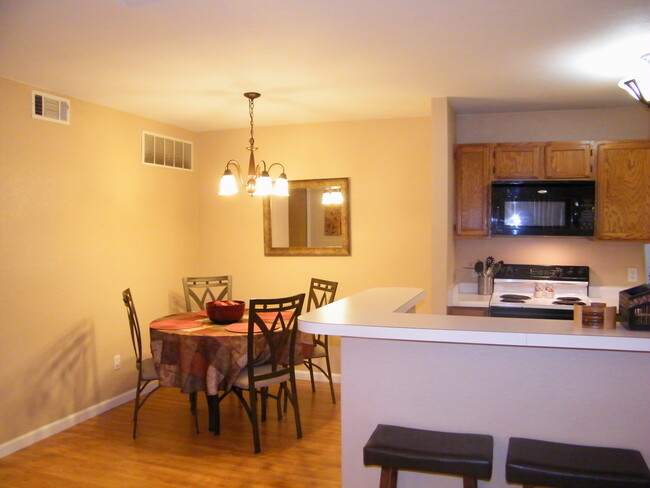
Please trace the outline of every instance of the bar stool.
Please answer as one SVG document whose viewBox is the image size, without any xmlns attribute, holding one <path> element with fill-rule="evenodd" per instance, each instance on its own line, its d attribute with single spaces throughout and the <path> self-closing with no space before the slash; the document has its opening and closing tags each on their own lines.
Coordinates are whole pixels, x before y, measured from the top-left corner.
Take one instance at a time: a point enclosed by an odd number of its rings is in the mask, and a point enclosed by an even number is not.
<svg viewBox="0 0 650 488">
<path fill-rule="evenodd" d="M 537 486 L 567 488 L 650 488 L 650 472 L 641 453 L 635 450 L 618 448 L 583 446 L 523 438 L 510 438 L 506 463 L 506 480 L 510 483 L 521 484 L 525 488 L 532 488 Z"/>
<path fill-rule="evenodd" d="M 488 435 L 440 432 L 389 425 L 379 424 L 364 447 L 364 464 L 381 466 L 380 488 L 396 488 L 398 470 L 412 470 L 422 472 L 463 476 L 463 488 L 477 488 L 477 479 L 489 480 L 492 472 L 493 446 L 493 437 Z"/>
</svg>

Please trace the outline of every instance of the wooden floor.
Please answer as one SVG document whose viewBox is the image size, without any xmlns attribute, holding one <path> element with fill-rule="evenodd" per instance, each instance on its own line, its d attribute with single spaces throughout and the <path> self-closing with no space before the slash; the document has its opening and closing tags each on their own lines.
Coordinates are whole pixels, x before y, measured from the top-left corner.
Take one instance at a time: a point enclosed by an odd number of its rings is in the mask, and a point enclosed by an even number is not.
<svg viewBox="0 0 650 488">
<path fill-rule="evenodd" d="M 160 389 L 152 395 L 141 411 L 138 423 L 138 438 L 131 438 L 133 403 L 128 403 L 6 457 L 0 460 L 0 486 L 9 488 L 38 487 L 94 488 L 201 487 L 292 488 L 299 487 L 339 488 L 341 484 L 340 449 L 340 405 L 332 405 L 326 383 L 317 383 L 317 393 L 312 393 L 308 381 L 299 381 L 299 398 L 304 438 L 297 440 L 291 407 L 283 419 L 278 422 L 274 410 L 262 427 L 262 453 L 254 455 L 250 423 L 236 397 L 230 394 L 223 402 L 221 409 L 221 436 L 216 436 L 207 430 L 207 411 L 203 395 L 199 396 L 200 434 L 196 434 L 187 396 L 169 388 Z"/>
</svg>

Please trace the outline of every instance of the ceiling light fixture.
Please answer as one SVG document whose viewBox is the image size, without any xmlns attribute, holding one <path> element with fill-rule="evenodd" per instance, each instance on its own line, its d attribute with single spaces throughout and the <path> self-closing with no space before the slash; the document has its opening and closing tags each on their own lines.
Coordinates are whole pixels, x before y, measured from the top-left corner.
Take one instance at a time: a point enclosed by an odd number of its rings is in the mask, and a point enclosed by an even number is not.
<svg viewBox="0 0 650 488">
<path fill-rule="evenodd" d="M 633 78 L 628 78 L 621 80 L 618 84 L 618 86 L 625 90 L 634 98 L 643 104 L 647 107 L 650 107 L 650 53 L 648 53 L 640 58 L 649 64 L 647 66 L 643 63 L 642 70 Z"/>
<path fill-rule="evenodd" d="M 277 163 L 273 163 L 267 168 L 266 162 L 262 160 L 259 164 L 255 163 L 254 151 L 256 150 L 254 138 L 254 120 L 253 116 L 254 108 L 254 100 L 262 95 L 251 91 L 243 94 L 249 100 L 250 134 L 249 145 L 246 149 L 250 151 L 248 171 L 246 184 L 242 181 L 241 174 L 241 168 L 238 162 L 233 159 L 227 162 L 223 176 L 221 178 L 219 188 L 219 195 L 232 195 L 238 193 L 238 184 L 246 187 L 246 189 L 251 196 L 266 196 L 270 195 L 281 196 L 289 196 L 288 183 L 283 164 Z M 273 182 L 270 176 L 269 172 L 274 166 L 278 166 L 282 168 L 281 173 Z M 233 167 L 237 170 L 238 181 L 229 167 Z"/>
</svg>

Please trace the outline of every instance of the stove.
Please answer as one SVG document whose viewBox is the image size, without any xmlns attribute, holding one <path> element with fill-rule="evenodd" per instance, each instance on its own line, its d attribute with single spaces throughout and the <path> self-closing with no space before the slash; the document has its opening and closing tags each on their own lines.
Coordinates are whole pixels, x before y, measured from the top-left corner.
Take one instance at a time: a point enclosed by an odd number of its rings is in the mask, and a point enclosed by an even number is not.
<svg viewBox="0 0 650 488">
<path fill-rule="evenodd" d="M 589 267 L 583 266 L 548 266 L 534 265 L 504 264 L 494 277 L 494 285 L 489 307 L 490 316 L 499 317 L 538 318 L 572 320 L 574 304 L 591 305 L 588 297 L 589 287 Z"/>
</svg>

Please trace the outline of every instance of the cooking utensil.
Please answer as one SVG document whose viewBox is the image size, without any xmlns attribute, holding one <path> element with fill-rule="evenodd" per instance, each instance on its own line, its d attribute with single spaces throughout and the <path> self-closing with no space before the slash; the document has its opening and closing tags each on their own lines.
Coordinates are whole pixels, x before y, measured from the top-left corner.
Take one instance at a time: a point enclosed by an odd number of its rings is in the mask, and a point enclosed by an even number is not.
<svg viewBox="0 0 650 488">
<path fill-rule="evenodd" d="M 474 266 L 474 270 L 479 276 L 483 276 L 484 269 L 484 265 L 482 261 L 477 261 Z"/>
</svg>

